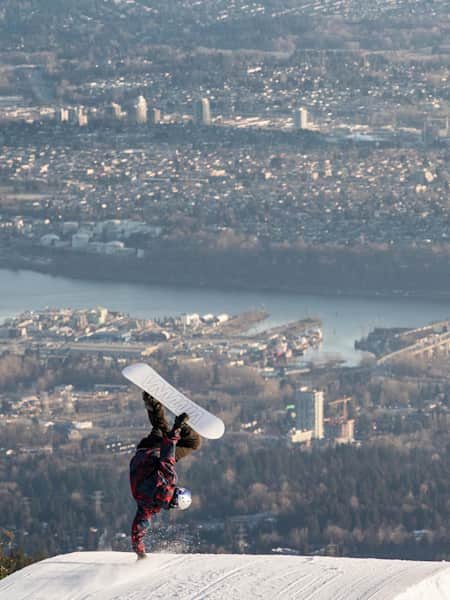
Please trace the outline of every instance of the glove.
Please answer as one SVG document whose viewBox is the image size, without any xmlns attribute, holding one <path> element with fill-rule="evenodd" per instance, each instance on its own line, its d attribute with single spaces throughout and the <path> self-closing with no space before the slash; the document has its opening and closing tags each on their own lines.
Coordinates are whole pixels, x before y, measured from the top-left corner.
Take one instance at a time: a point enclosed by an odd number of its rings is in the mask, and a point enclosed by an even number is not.
<svg viewBox="0 0 450 600">
<path fill-rule="evenodd" d="M 186 413 L 181 413 L 181 414 L 175 417 L 173 428 L 174 430 L 179 429 L 180 429 L 185 425 L 186 425 L 189 419 L 189 415 Z"/>
</svg>

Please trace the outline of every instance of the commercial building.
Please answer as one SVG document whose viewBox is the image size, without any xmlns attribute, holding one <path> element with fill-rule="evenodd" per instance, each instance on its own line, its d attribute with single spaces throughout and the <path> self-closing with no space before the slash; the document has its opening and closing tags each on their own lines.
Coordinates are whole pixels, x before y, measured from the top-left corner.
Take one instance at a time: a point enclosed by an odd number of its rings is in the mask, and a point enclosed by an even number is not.
<svg viewBox="0 0 450 600">
<path fill-rule="evenodd" d="M 161 114 L 161 110 L 157 108 L 153 108 L 152 110 L 151 117 L 151 121 L 153 125 L 156 125 L 160 123 L 161 121 L 162 116 Z"/>
<path fill-rule="evenodd" d="M 66 108 L 62 108 L 64 107 L 60 108 L 57 114 L 59 114 L 59 120 L 61 123 L 70 121 L 69 120 L 69 110 Z"/>
<path fill-rule="evenodd" d="M 122 108 L 120 104 L 113 102 L 106 108 L 105 113 L 106 118 L 114 121 L 115 120 L 120 120 L 124 118 L 125 114 L 122 110 Z"/>
<path fill-rule="evenodd" d="M 85 108 L 83 107 L 78 107 L 77 110 L 77 124 L 81 127 L 87 126 L 88 124 L 88 114 Z"/>
</svg>

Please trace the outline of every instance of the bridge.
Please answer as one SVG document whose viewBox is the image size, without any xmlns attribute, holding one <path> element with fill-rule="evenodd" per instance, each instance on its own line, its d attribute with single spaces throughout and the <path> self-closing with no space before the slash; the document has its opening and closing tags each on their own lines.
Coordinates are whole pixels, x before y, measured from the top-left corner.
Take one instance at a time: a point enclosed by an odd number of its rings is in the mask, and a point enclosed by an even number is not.
<svg viewBox="0 0 450 600">
<path fill-rule="evenodd" d="M 441 334 L 433 334 L 426 337 L 411 345 L 380 357 L 377 362 L 378 365 L 408 357 L 413 357 L 427 359 L 431 358 L 438 352 L 447 355 L 450 351 L 450 332 L 445 332 Z"/>
<path fill-rule="evenodd" d="M 113 355 L 131 358 L 140 359 L 144 356 L 150 354 L 157 349 L 158 345 L 146 343 L 101 342 L 87 341 L 80 342 L 70 342 L 60 346 L 61 350 L 72 353 L 93 354 Z"/>
<path fill-rule="evenodd" d="M 450 321 L 447 319 L 440 321 L 436 322 L 423 326 L 400 333 L 395 337 L 402 337 L 422 333 L 429 331 L 430 332 L 435 332 L 440 329 L 444 331 L 449 330 L 450 326 Z"/>
</svg>

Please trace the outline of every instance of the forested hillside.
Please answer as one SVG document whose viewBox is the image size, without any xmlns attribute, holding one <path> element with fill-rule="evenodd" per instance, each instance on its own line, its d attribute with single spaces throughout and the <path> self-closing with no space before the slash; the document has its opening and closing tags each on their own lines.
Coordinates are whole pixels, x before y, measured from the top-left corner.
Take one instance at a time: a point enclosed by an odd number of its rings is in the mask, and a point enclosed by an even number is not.
<svg viewBox="0 0 450 600">
<path fill-rule="evenodd" d="M 448 532 L 450 483 L 448 479 L 450 456 L 448 446 L 439 453 L 390 447 L 348 447 L 310 452 L 288 447 L 281 440 L 265 447 L 245 436 L 226 436 L 222 442 L 206 443 L 198 455 L 179 467 L 180 481 L 193 489 L 194 503 L 190 513 L 156 517 L 150 548 L 170 539 L 192 539 L 192 550 L 237 552 L 242 542 L 242 522 L 245 526 L 245 550 L 252 552 L 266 552 L 283 544 L 305 554 L 325 548 L 326 552 L 352 556 L 375 556 L 418 559 L 440 559 L 449 557 L 448 547 L 450 536 Z M 68 456 L 63 448 L 47 458 L 29 455 L 3 461 L 1 477 L 0 504 L 3 524 L 20 528 L 18 543 L 31 552 L 40 551 L 51 554 L 74 550 L 77 546 L 95 549 L 102 533 L 108 529 L 108 543 L 125 550 L 129 543 L 120 533 L 127 534 L 134 512 L 134 505 L 130 498 L 128 480 L 128 455 L 112 454 L 95 445 L 83 448 L 79 456 Z M 266 513 L 255 526 L 243 519 L 239 522 L 233 517 L 260 514 Z M 101 505 L 94 502 L 100 490 Z"/>
</svg>

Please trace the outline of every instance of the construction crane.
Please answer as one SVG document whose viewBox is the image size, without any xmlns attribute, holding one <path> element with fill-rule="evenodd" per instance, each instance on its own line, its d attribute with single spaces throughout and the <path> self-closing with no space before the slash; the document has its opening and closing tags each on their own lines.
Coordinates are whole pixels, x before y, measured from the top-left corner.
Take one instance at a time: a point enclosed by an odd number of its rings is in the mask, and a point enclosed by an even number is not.
<svg viewBox="0 0 450 600">
<path fill-rule="evenodd" d="M 352 397 L 350 395 L 349 397 L 345 397 L 333 401 L 329 401 L 328 404 L 330 406 L 337 406 L 343 404 L 341 419 L 345 421 L 349 420 L 348 419 L 348 413 L 347 404 L 352 401 Z"/>
</svg>

